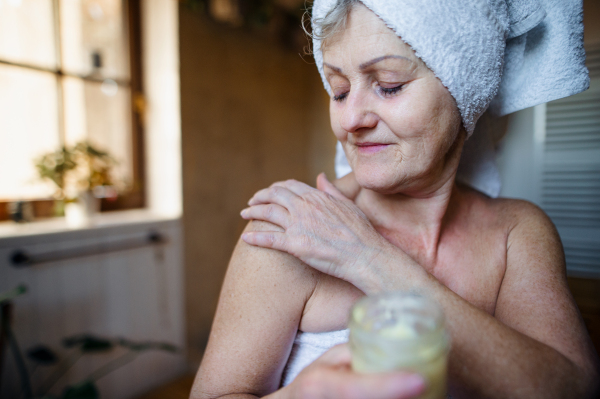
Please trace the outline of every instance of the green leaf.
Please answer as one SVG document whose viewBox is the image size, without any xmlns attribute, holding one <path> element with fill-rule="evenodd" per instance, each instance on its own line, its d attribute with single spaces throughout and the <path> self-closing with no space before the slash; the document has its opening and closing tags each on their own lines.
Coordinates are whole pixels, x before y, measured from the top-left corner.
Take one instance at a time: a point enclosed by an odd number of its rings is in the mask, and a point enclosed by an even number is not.
<svg viewBox="0 0 600 399">
<path fill-rule="evenodd" d="M 82 352 L 86 353 L 103 352 L 111 350 L 115 346 L 110 340 L 103 338 L 98 337 L 88 334 L 80 334 L 63 339 L 63 345 L 68 348 L 79 346 Z"/>
<path fill-rule="evenodd" d="M 81 383 L 73 386 L 68 386 L 60 399 L 100 399 L 99 393 L 94 382 L 90 381 L 85 381 Z"/>
<path fill-rule="evenodd" d="M 2 304 L 11 300 L 27 292 L 27 288 L 25 285 L 21 284 L 11 290 L 1 293 L 0 294 L 0 304 Z"/>
<path fill-rule="evenodd" d="M 31 360 L 41 365 L 49 365 L 54 364 L 58 362 L 58 356 L 49 348 L 43 345 L 38 345 L 31 348 L 27 351 L 27 357 Z"/>
</svg>

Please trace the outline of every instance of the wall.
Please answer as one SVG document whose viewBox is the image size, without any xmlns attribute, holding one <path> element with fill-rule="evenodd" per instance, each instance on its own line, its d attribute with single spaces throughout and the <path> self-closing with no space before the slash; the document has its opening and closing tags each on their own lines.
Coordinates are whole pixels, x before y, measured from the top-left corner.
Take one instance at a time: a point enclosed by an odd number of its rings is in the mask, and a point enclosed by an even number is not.
<svg viewBox="0 0 600 399">
<path fill-rule="evenodd" d="M 30 234 L 32 226 L 2 225 L 0 231 L 0 292 L 5 292 L 21 284 L 28 286 L 28 292 L 14 300 L 12 323 L 15 335 L 23 351 L 39 344 L 47 345 L 61 355 L 62 361 L 74 355 L 76 351 L 63 348 L 60 341 L 65 337 L 86 333 L 107 337 L 121 337 L 136 341 L 166 341 L 184 349 L 183 281 L 180 220 L 153 220 L 144 211 L 130 211 L 123 213 L 114 213 L 111 223 L 104 217 L 104 225 L 73 231 L 53 231 L 54 226 L 60 227 L 60 221 L 44 222 L 34 227 L 39 233 L 46 225 L 47 233 Z M 135 360 L 98 381 L 101 397 L 115 399 L 135 397 L 184 373 L 188 366 L 183 352 L 176 354 L 155 351 L 140 354 Z M 143 242 L 150 231 L 161 233 L 169 242 L 155 247 L 148 246 L 117 252 L 106 252 L 96 255 L 67 259 L 18 268 L 13 267 L 9 260 L 14 250 L 24 250 L 33 256 L 86 247 L 102 251 L 130 241 Z M 59 394 L 65 385 L 80 382 L 95 370 L 124 353 L 121 349 L 112 352 L 83 356 L 56 385 L 52 393 Z M 18 398 L 19 381 L 14 360 L 5 348 L 0 398 Z M 33 386 L 40 387 L 58 367 L 39 367 L 32 378 Z M 14 230 L 10 237 L 5 234 L 10 229 Z M 26 361 L 30 369 L 33 363 Z"/>
<path fill-rule="evenodd" d="M 600 43 L 600 25 L 599 21 L 600 13 L 600 2 L 597 0 L 584 0 L 584 41 L 585 45 L 596 44 Z"/>
<path fill-rule="evenodd" d="M 183 190 L 186 272 L 186 304 L 189 354 L 192 363 L 199 363 L 209 331 L 226 267 L 233 248 L 245 224 L 238 214 L 252 194 L 276 181 L 292 178 L 313 184 L 318 172 L 325 171 L 333 177 L 334 140 L 328 121 L 327 98 L 316 70 L 309 57 L 302 58 L 297 52 L 286 50 L 256 33 L 225 27 L 207 20 L 201 15 L 181 6 L 179 15 L 180 37 L 182 146 L 183 150 Z"/>
<path fill-rule="evenodd" d="M 147 206 L 153 213 L 180 218 L 182 210 L 181 155 L 180 96 L 179 85 L 178 6 L 175 0 L 145 0 L 141 3 L 142 19 L 142 47 L 144 91 L 146 101 L 144 126 L 145 130 L 146 184 Z"/>
</svg>

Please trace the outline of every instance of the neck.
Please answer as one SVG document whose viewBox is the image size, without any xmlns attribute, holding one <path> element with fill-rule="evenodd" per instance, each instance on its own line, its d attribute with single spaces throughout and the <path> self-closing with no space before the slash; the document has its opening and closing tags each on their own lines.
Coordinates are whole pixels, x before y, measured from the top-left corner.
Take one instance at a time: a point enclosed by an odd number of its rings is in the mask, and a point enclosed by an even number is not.
<svg viewBox="0 0 600 399">
<path fill-rule="evenodd" d="M 363 190 L 357 200 L 358 205 L 363 209 L 377 230 L 395 244 L 400 244 L 402 248 L 406 249 L 403 243 L 417 250 L 429 260 L 433 260 L 437 254 L 437 249 L 446 216 L 454 203 L 458 191 L 453 179 L 426 197 L 415 197 L 402 194 L 388 195 L 380 194 L 370 190 Z M 399 237 L 403 237 L 402 242 L 396 242 Z"/>
<path fill-rule="evenodd" d="M 457 209 L 458 199 L 460 192 L 455 183 L 455 178 L 463 142 L 459 138 L 457 145 L 450 152 L 446 158 L 442 173 L 426 189 L 389 195 L 379 193 L 363 188 L 356 200 L 358 206 L 364 211 L 376 229 L 390 241 L 404 250 L 422 264 L 433 264 L 437 257 L 437 251 L 443 231 Z"/>
</svg>

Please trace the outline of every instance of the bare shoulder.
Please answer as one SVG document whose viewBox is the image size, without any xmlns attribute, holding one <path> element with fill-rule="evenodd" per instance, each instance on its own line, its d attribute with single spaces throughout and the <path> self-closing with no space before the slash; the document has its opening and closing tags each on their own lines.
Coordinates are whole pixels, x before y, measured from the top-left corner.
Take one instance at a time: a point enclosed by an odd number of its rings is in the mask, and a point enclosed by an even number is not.
<svg viewBox="0 0 600 399">
<path fill-rule="evenodd" d="M 354 176 L 354 172 L 352 172 L 340 178 L 335 180 L 332 182 L 340 192 L 353 201 L 357 197 L 361 189 L 360 185 L 359 185 Z"/>
<path fill-rule="evenodd" d="M 563 253 L 561 241 L 556 228 L 551 220 L 545 212 L 538 206 L 528 201 L 517 199 L 500 198 L 496 199 L 488 199 L 492 208 L 495 209 L 502 224 L 506 228 L 507 234 L 507 251 L 516 250 L 515 244 L 522 243 L 521 247 L 525 249 L 535 250 L 544 248 L 546 255 L 555 257 L 551 263 L 557 266 L 563 267 L 565 263 L 561 261 Z"/>
<path fill-rule="evenodd" d="M 257 279 L 275 281 L 279 284 L 297 286 L 300 280 L 302 286 L 311 291 L 315 284 L 318 273 L 303 262 L 291 255 L 280 251 L 249 245 L 244 242 L 240 239 L 235 248 L 229 265 L 228 274 L 244 274 L 244 279 Z M 249 222 L 244 231 L 284 231 L 281 227 L 272 224 L 268 222 L 254 220 Z"/>
<path fill-rule="evenodd" d="M 508 237 L 509 241 L 526 232 L 535 232 L 538 238 L 544 236 L 550 239 L 560 241 L 558 234 L 554 225 L 550 219 L 542 209 L 536 205 L 526 200 L 505 198 L 491 198 L 475 190 L 462 186 L 463 196 L 469 204 L 470 212 L 480 219 L 483 215 L 483 220 L 493 223 L 493 225 L 504 230 Z"/>
</svg>

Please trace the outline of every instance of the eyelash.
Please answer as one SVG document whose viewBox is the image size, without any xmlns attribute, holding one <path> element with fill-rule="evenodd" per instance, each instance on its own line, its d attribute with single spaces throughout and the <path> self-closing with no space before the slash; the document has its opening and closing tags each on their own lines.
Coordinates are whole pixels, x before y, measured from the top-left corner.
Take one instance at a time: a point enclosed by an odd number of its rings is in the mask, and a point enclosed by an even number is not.
<svg viewBox="0 0 600 399">
<path fill-rule="evenodd" d="M 379 89 L 384 96 L 391 96 L 395 94 L 402 89 L 404 85 L 402 84 L 395 87 L 389 88 L 379 87 Z M 335 96 L 333 96 L 333 101 L 340 102 L 344 100 L 347 96 L 348 92 Z"/>
<path fill-rule="evenodd" d="M 346 98 L 348 93 L 347 92 L 339 95 L 334 95 L 333 97 L 333 101 L 337 102 L 341 102 L 342 101 Z"/>
<path fill-rule="evenodd" d="M 403 87 L 403 85 L 402 84 L 395 87 L 389 88 L 380 87 L 381 92 L 386 96 L 389 96 L 394 94 L 401 90 Z"/>
</svg>

